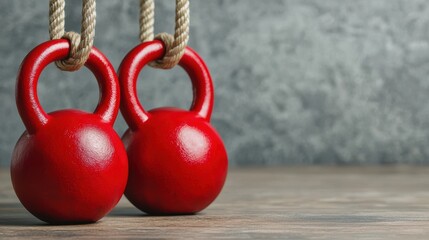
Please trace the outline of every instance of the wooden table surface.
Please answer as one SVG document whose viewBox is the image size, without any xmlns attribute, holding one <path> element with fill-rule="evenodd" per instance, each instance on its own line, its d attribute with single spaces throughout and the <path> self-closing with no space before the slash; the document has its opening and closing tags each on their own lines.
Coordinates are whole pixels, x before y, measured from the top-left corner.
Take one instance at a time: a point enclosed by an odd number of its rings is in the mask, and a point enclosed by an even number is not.
<svg viewBox="0 0 429 240">
<path fill-rule="evenodd" d="M 197 239 L 211 238 L 228 239 L 388 239 L 429 239 L 429 167 L 390 167 L 292 167 L 257 169 L 231 169 L 229 173 L 227 183 L 220 197 L 207 209 L 198 215 L 165 217 L 147 216 L 135 209 L 126 199 L 122 199 L 116 208 L 106 217 L 94 224 L 84 225 L 52 226 L 43 223 L 32 216 L 21 206 L 11 188 L 8 170 L 0 170 L 0 239 L 25 239 L 78 238 L 91 239 L 108 238 Z"/>
</svg>

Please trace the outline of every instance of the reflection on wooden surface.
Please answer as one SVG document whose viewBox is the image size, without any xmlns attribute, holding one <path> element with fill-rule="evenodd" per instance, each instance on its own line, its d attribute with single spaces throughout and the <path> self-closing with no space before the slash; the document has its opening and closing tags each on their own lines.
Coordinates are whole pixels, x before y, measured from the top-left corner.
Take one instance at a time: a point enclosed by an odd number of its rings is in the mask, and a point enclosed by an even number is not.
<svg viewBox="0 0 429 240">
<path fill-rule="evenodd" d="M 0 170 L 0 239 L 12 237 L 18 239 L 38 238 L 43 239 L 65 237 L 94 239 L 95 238 L 175 238 L 194 239 L 213 238 L 236 239 L 268 239 L 272 238 L 295 239 L 426 239 L 429 234 L 429 167 L 395 167 L 291 167 L 259 169 L 232 169 L 229 174 L 226 186 L 220 197 L 207 209 L 200 214 L 184 216 L 148 216 L 134 208 L 126 199 L 122 199 L 116 208 L 106 217 L 96 224 L 57 226 L 48 225 L 36 219 L 23 208 L 15 196 L 11 187 L 8 169 Z"/>
</svg>

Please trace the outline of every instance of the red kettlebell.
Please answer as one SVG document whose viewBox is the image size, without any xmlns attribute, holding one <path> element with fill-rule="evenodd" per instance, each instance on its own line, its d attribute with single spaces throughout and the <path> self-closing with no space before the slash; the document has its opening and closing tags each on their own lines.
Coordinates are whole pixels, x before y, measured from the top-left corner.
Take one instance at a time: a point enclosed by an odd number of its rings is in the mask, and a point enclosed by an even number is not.
<svg viewBox="0 0 429 240">
<path fill-rule="evenodd" d="M 125 189 L 128 173 L 128 163 L 125 149 L 120 138 L 113 129 L 113 124 L 118 112 L 120 96 L 118 80 L 113 67 L 106 57 L 97 48 L 92 48 L 90 55 L 85 65 L 94 73 L 99 84 L 101 96 L 100 101 L 93 114 L 77 110 L 61 110 L 47 114 L 40 105 L 37 94 L 37 87 L 38 79 L 42 71 L 49 63 L 66 58 L 69 53 L 70 44 L 66 39 L 48 41 L 41 44 L 31 51 L 22 62 L 17 79 L 16 92 L 16 100 L 19 113 L 27 130 L 23 134 L 18 141 L 13 152 L 11 167 L 11 176 L 14 189 L 19 199 L 26 209 L 38 218 L 48 223 L 61 224 L 86 223 L 97 221 L 108 213 L 119 201 Z"/>
<path fill-rule="evenodd" d="M 125 195 L 138 209 L 150 214 L 189 214 L 199 212 L 208 206 L 219 194 L 224 184 L 227 173 L 227 154 L 221 138 L 209 122 L 213 106 L 213 86 L 209 72 L 203 60 L 192 49 L 187 48 L 179 64 L 185 69 L 192 81 L 193 86 L 194 98 L 190 111 L 169 107 L 158 108 L 147 112 L 143 109 L 137 97 L 136 90 L 136 83 L 139 73 L 144 66 L 150 62 L 161 58 L 164 54 L 164 47 L 161 41 L 157 40 L 141 44 L 133 49 L 124 59 L 119 70 L 119 76 L 122 94 L 121 105 L 121 111 L 130 128 L 123 136 L 123 141 L 127 149 L 129 164 L 129 175 Z"/>
</svg>

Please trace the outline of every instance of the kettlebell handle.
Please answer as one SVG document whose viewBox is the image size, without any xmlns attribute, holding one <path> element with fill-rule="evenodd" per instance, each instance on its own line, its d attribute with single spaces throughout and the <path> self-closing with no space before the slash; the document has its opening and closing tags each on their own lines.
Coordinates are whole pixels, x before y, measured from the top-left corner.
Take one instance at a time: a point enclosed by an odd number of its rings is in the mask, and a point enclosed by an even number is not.
<svg viewBox="0 0 429 240">
<path fill-rule="evenodd" d="M 50 116 L 45 112 L 41 106 L 38 98 L 37 89 L 38 80 L 43 69 L 49 64 L 55 61 L 68 57 L 70 45 L 67 39 L 59 39 L 45 42 L 39 45 L 30 52 L 22 62 L 18 73 L 16 89 L 16 102 L 19 113 L 27 130 L 31 134 L 35 133 L 40 128 L 49 122 Z M 93 114 L 99 115 L 104 122 L 113 125 L 119 110 L 119 104 L 120 94 L 117 76 L 113 67 L 107 58 L 97 49 L 93 47 L 85 66 L 89 68 L 96 78 L 100 89 L 100 97 L 99 102 Z"/>
<path fill-rule="evenodd" d="M 150 113 L 145 110 L 140 103 L 137 94 L 137 89 L 136 87 L 138 76 L 144 66 L 151 62 L 161 58 L 165 52 L 165 48 L 162 41 L 156 40 L 145 42 L 137 46 L 129 52 L 122 62 L 118 71 L 119 81 L 121 85 L 121 111 L 125 119 L 132 130 L 138 129 L 140 125 L 147 121 L 150 117 Z M 189 110 L 208 121 L 210 121 L 211 114 L 213 109 L 214 99 L 214 93 L 212 80 L 208 69 L 206 65 L 199 55 L 195 51 L 187 46 L 185 52 L 180 61 L 179 64 L 187 73 L 191 79 L 193 88 L 193 101 Z"/>
</svg>

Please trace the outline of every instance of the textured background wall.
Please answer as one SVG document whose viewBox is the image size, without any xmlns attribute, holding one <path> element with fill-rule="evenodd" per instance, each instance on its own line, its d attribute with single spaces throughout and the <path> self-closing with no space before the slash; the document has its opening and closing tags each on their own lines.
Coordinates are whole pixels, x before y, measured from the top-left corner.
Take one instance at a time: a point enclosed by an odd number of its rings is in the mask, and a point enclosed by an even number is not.
<svg viewBox="0 0 429 240">
<path fill-rule="evenodd" d="M 242 0 L 234 1 L 191 1 L 190 46 L 197 50 L 206 61 L 212 73 L 216 89 L 216 105 L 212 122 L 224 138 L 232 165 L 298 163 L 310 164 L 385 163 L 429 163 L 429 3 L 424 0 L 280 0 L 276 1 Z M 14 86 L 17 69 L 25 54 L 40 42 L 47 40 L 48 0 L 0 1 L 0 105 L 0 153 L 2 165 L 8 165 L 13 146 L 24 129 L 17 113 L 14 101 Z M 95 45 L 109 57 L 114 66 L 118 66 L 124 55 L 138 43 L 138 1 L 109 0 L 98 1 Z M 86 69 L 75 73 L 60 72 L 52 64 L 43 72 L 38 91 L 44 108 L 48 111 L 72 107 L 92 111 L 98 99 L 96 80 Z M 171 105 L 187 108 L 191 100 L 190 82 L 181 68 L 168 71 L 144 69 L 139 82 L 139 92 L 142 103 L 149 108 L 165 105 Z M 174 16 L 174 1 L 156 1 L 156 32 L 165 31 L 172 32 Z M 80 1 L 67 1 L 67 30 L 79 31 L 80 17 Z M 120 116 L 115 126 L 120 134 L 127 128 Z"/>
</svg>

